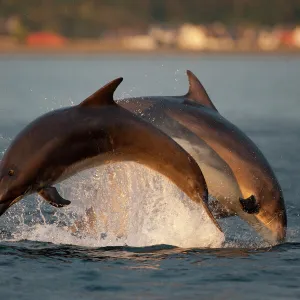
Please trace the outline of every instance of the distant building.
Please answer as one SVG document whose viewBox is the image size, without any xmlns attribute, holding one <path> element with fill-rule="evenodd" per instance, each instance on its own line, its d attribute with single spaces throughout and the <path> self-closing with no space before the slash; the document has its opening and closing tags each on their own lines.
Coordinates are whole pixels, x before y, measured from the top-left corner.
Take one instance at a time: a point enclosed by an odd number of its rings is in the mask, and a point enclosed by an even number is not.
<svg viewBox="0 0 300 300">
<path fill-rule="evenodd" d="M 185 24 L 179 28 L 179 29 L 177 37 L 177 45 L 180 49 L 191 50 L 202 50 L 206 48 L 207 47 L 207 43 L 208 41 L 206 33 L 205 28 L 199 25 Z"/>
<path fill-rule="evenodd" d="M 293 42 L 294 46 L 298 47 L 299 49 L 300 47 L 300 27 L 296 27 L 293 32 L 292 35 Z"/>
<path fill-rule="evenodd" d="M 280 44 L 280 32 L 276 30 L 261 30 L 258 35 L 257 43 L 259 48 L 264 51 L 273 51 L 279 48 Z"/>
<path fill-rule="evenodd" d="M 154 50 L 157 48 L 157 44 L 155 40 L 155 39 L 150 36 L 146 35 L 137 35 L 135 36 L 130 36 L 124 37 L 122 38 L 122 42 L 123 46 L 127 49 L 134 50 Z"/>
<path fill-rule="evenodd" d="M 26 39 L 26 44 L 30 46 L 46 46 L 57 47 L 65 45 L 67 41 L 63 36 L 54 33 L 46 32 L 36 32 L 28 35 Z"/>
<path fill-rule="evenodd" d="M 149 32 L 150 37 L 154 38 L 158 45 L 162 47 L 165 47 L 170 48 L 175 46 L 176 44 L 177 28 L 173 28 L 168 26 L 163 26 L 155 25 L 150 27 Z"/>
</svg>

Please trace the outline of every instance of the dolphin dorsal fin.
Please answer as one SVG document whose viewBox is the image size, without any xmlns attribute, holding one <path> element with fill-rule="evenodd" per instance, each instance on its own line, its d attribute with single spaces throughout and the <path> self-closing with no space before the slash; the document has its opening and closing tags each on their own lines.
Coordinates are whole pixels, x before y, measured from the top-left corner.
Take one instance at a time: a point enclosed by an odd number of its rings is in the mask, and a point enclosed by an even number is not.
<svg viewBox="0 0 300 300">
<path fill-rule="evenodd" d="M 91 107 L 107 105 L 117 105 L 114 100 L 113 95 L 116 89 L 120 84 L 123 80 L 123 78 L 118 78 L 110 82 L 101 88 L 93 94 L 80 103 L 79 106 L 84 107 Z"/>
<path fill-rule="evenodd" d="M 217 111 L 216 107 L 215 107 L 207 93 L 205 89 L 197 77 L 189 70 L 187 70 L 187 74 L 189 83 L 189 90 L 187 94 L 184 96 L 186 97 L 190 100 L 198 103 L 202 105 L 213 109 Z"/>
</svg>

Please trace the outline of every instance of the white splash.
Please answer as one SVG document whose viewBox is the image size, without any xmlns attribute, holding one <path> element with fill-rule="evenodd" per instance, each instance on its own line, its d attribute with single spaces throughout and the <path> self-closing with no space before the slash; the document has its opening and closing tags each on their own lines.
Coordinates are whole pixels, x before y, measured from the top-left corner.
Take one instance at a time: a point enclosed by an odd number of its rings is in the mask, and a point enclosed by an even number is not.
<svg viewBox="0 0 300 300">
<path fill-rule="evenodd" d="M 64 219 L 64 225 L 59 225 L 60 221 L 51 224 L 45 213 L 43 221 L 30 226 L 21 226 L 17 232 L 13 234 L 14 240 L 26 239 L 36 241 L 50 242 L 58 244 L 70 244 L 93 247 L 116 246 L 126 245 L 131 246 L 147 246 L 161 244 L 166 244 L 185 248 L 196 247 L 221 247 L 224 241 L 224 235 L 219 231 L 206 213 L 201 204 L 197 204 L 192 201 L 173 184 L 162 176 L 140 165 L 133 163 L 119 163 L 86 171 L 65 181 L 60 187 L 61 194 L 72 201 L 70 206 L 61 210 L 56 210 L 56 217 L 60 220 Z M 92 217 L 86 217 L 85 211 L 92 207 L 93 211 Z"/>
</svg>

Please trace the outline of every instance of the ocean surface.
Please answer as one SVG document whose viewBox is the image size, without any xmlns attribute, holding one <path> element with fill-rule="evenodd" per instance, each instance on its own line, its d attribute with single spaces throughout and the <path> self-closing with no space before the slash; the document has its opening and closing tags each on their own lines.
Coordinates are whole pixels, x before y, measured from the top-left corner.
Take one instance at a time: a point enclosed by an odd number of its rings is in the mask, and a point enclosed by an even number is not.
<svg viewBox="0 0 300 300">
<path fill-rule="evenodd" d="M 174 186 L 161 176 L 133 163 L 124 163 L 87 170 L 67 180 L 58 186 L 61 193 L 73 203 L 66 208 L 58 209 L 51 207 L 36 195 L 28 197 L 12 207 L 0 220 L 0 299 L 7 299 L 253 299 L 300 299 L 300 159 L 300 58 L 295 56 L 204 56 L 105 55 L 21 56 L 2 55 L 0 61 L 0 152 L 4 152 L 16 134 L 33 119 L 48 111 L 62 107 L 77 104 L 110 80 L 121 76 L 125 79 L 116 92 L 116 98 L 146 95 L 181 95 L 186 93 L 188 88 L 186 70 L 190 69 L 200 78 L 220 113 L 238 126 L 250 136 L 266 156 L 278 177 L 284 193 L 288 217 L 288 240 L 283 244 L 271 247 L 263 241 L 246 225 L 236 217 L 220 221 L 224 235 L 218 233 L 201 208 L 193 203 Z M 85 224 L 86 212 L 92 206 L 97 213 L 96 225 L 92 232 L 79 224 Z"/>
</svg>

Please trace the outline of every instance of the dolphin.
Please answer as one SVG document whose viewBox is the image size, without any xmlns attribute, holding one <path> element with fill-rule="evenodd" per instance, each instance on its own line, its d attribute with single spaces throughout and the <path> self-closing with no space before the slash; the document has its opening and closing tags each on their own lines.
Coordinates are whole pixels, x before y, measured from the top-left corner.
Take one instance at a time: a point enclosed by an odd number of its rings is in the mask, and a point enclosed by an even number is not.
<svg viewBox="0 0 300 300">
<path fill-rule="evenodd" d="M 200 81 L 192 72 L 188 70 L 189 88 L 188 93 L 182 96 L 163 96 L 128 98 L 119 100 L 118 103 L 123 107 L 147 120 L 166 133 L 175 140 L 192 155 L 199 165 L 204 175 L 210 193 L 216 199 L 210 204 L 216 217 L 224 217 L 237 215 L 243 219 L 271 244 L 283 241 L 286 235 L 287 218 L 282 190 L 278 181 L 268 162 L 262 153 L 250 138 L 237 127 L 224 118 L 217 110 Z"/>
<path fill-rule="evenodd" d="M 61 197 L 53 185 L 83 170 L 99 165 L 123 161 L 131 161 L 139 163 L 160 173 L 168 178 L 193 200 L 203 205 L 204 208 L 218 229 L 222 231 L 209 209 L 207 205 L 208 192 L 206 183 L 202 173 L 196 161 L 180 146 L 168 136 L 158 129 L 117 104 L 113 98 L 113 94 L 123 79 L 119 78 L 109 83 L 90 96 L 78 105 L 52 111 L 38 118 L 24 128 L 14 139 L 5 153 L 0 163 L 0 215 L 25 196 L 36 192 L 54 207 L 62 207 L 68 205 L 70 201 Z"/>
<path fill-rule="evenodd" d="M 231 202 L 231 199 L 239 199 L 242 195 L 238 184 L 232 171 L 226 162 L 210 147 L 199 137 L 188 128 L 182 125 L 168 114 L 169 109 L 171 109 L 175 106 L 181 107 L 181 101 L 185 98 L 168 97 L 148 97 L 128 99 L 124 99 L 117 100 L 117 103 L 151 123 L 171 137 L 187 151 L 191 154 L 201 168 L 208 186 L 209 193 L 217 201 L 210 201 L 209 204 L 216 218 L 221 218 L 230 216 L 234 214 L 233 212 L 228 210 L 227 202 Z M 225 205 L 220 205 L 221 202 Z"/>
</svg>

